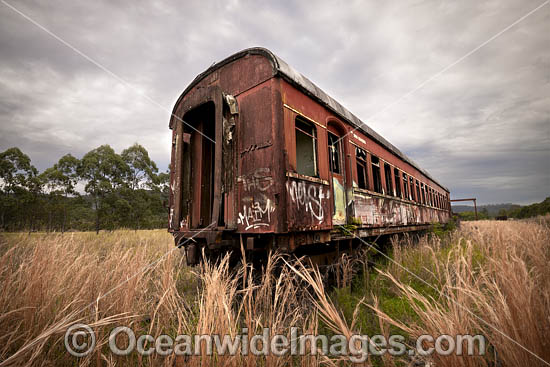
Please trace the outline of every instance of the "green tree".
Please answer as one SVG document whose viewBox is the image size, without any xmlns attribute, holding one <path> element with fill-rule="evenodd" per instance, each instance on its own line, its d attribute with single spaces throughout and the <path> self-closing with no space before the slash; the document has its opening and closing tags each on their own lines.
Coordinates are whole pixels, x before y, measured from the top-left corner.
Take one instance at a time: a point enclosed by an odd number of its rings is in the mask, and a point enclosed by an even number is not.
<svg viewBox="0 0 550 367">
<path fill-rule="evenodd" d="M 11 213 L 12 219 L 23 214 L 21 207 L 26 204 L 32 203 L 35 196 L 40 190 L 40 182 L 37 177 L 38 173 L 37 169 L 31 164 L 31 159 L 18 148 L 14 147 L 8 149 L 0 154 L 0 184 L 1 198 L 0 211 L 1 209 L 0 220 L 2 229 L 5 229 L 6 219 L 6 214 Z M 31 229 L 33 214 L 29 213 L 31 217 L 30 224 Z M 33 191 L 29 196 L 29 188 Z"/>
<path fill-rule="evenodd" d="M 125 178 L 128 189 L 123 189 L 122 191 L 124 198 L 117 201 L 118 206 L 122 208 L 128 208 L 130 225 L 136 230 L 140 228 L 152 214 L 149 201 L 150 190 L 155 188 L 158 180 L 157 174 L 158 169 L 155 163 L 151 160 L 147 151 L 144 147 L 136 143 L 122 152 L 121 156 L 128 167 L 128 172 Z"/>
<path fill-rule="evenodd" d="M 480 219 L 483 218 L 488 218 L 489 216 L 488 210 L 485 206 L 484 208 L 482 208 L 479 212 Z"/>
<path fill-rule="evenodd" d="M 51 224 L 53 211 L 61 204 L 62 218 L 61 229 L 63 234 L 66 227 L 69 196 L 79 195 L 75 188 L 78 182 L 79 177 L 77 172 L 80 161 L 69 153 L 61 158 L 53 167 L 49 168 L 42 173 L 43 180 L 48 189 L 49 207 L 48 215 L 49 219 L 48 229 L 51 229 Z"/>
<path fill-rule="evenodd" d="M 156 182 L 156 175 L 158 169 L 154 161 L 151 160 L 147 151 L 144 147 L 136 143 L 121 153 L 121 157 L 128 166 L 126 181 L 129 187 L 133 190 L 151 188 Z"/>
<path fill-rule="evenodd" d="M 96 233 L 99 233 L 102 217 L 111 214 L 109 223 L 112 227 L 112 212 L 108 210 L 113 208 L 111 204 L 114 200 L 116 190 L 121 188 L 126 184 L 124 179 L 128 174 L 129 170 L 128 166 L 121 157 L 108 145 L 102 145 L 86 154 L 82 159 L 78 169 L 79 177 L 86 182 L 85 190 L 91 197 L 96 216 L 96 221 L 95 225 Z"/>
</svg>

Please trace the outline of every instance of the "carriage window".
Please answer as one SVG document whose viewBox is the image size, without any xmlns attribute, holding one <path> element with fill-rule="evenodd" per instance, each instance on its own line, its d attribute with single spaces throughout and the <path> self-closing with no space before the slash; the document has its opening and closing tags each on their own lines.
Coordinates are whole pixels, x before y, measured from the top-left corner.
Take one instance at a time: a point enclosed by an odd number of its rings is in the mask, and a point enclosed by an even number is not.
<svg viewBox="0 0 550 367">
<path fill-rule="evenodd" d="M 396 168 L 394 168 L 395 184 L 396 191 L 396 195 L 397 197 L 401 197 L 401 182 L 399 172 L 400 171 Z"/>
<path fill-rule="evenodd" d="M 426 204 L 426 185 L 425 187 L 423 183 L 421 183 L 420 186 L 420 190 L 422 193 L 422 204 Z"/>
<path fill-rule="evenodd" d="M 426 194 L 426 203 L 427 205 L 431 205 L 431 190 L 429 186 L 428 185 L 424 185 L 425 190 Z"/>
<path fill-rule="evenodd" d="M 317 143 L 315 127 L 298 116 L 295 121 L 296 131 L 296 167 L 299 174 L 310 176 L 317 176 L 317 160 L 316 147 Z"/>
<path fill-rule="evenodd" d="M 416 182 L 416 201 L 420 203 L 421 201 L 421 197 L 419 183 L 417 179 Z"/>
<path fill-rule="evenodd" d="M 362 189 L 367 189 L 368 178 L 367 173 L 367 168 L 366 151 L 360 148 L 356 147 L 356 153 L 357 171 L 358 183 L 358 187 Z"/>
<path fill-rule="evenodd" d="M 389 164 L 385 163 L 384 164 L 384 168 L 386 187 L 386 193 L 389 195 L 394 195 L 393 190 L 392 180 L 391 167 Z"/>
<path fill-rule="evenodd" d="M 379 158 L 375 156 L 371 156 L 371 161 L 373 181 L 374 186 L 373 188 L 375 192 L 382 193 L 382 187 L 381 178 L 380 165 Z"/>
<path fill-rule="evenodd" d="M 404 199 L 409 199 L 410 201 L 409 190 L 408 181 L 408 177 L 406 173 L 403 172 L 403 194 Z"/>
<path fill-rule="evenodd" d="M 340 138 L 333 134 L 328 131 L 329 157 L 329 161 L 331 172 L 341 174 L 340 148 L 340 144 L 339 140 Z"/>
</svg>

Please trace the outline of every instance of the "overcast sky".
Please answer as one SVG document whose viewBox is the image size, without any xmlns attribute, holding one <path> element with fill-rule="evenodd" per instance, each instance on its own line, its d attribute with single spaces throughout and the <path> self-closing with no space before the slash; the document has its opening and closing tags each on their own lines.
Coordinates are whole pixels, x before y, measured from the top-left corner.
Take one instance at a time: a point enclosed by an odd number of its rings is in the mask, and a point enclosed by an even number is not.
<svg viewBox="0 0 550 367">
<path fill-rule="evenodd" d="M 130 84 L 125 85 L 21 16 L 4 3 L 0 3 L 0 151 L 18 145 L 41 171 L 69 152 L 78 157 L 101 144 L 111 144 L 118 152 L 136 142 L 145 146 L 161 169 L 167 169 L 170 149 L 169 116 L 175 100 L 196 75 L 214 63 L 242 49 L 254 46 L 265 46 L 301 72 L 450 188 L 452 197 L 477 197 L 479 203 L 533 203 L 550 195 L 550 3 L 406 97 L 402 97 L 544 2 L 543 0 L 447 1 L 412 1 L 328 2 L 313 5 L 309 2 L 245 2 L 230 0 L 219 2 L 150 1 L 106 2 L 16 1 L 7 2 Z"/>
</svg>

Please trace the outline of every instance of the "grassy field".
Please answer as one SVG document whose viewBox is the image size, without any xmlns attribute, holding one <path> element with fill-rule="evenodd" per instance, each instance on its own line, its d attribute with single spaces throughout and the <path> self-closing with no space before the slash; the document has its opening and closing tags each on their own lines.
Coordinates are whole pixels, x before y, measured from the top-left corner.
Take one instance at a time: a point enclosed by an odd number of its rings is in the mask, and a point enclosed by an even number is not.
<svg viewBox="0 0 550 367">
<path fill-rule="evenodd" d="M 234 335 L 246 327 L 251 335 L 269 326 L 272 334 L 290 335 L 291 325 L 306 334 L 400 334 L 411 346 L 420 334 L 484 334 L 490 346 L 485 356 L 434 355 L 427 357 L 369 357 L 362 365 L 393 366 L 545 366 L 542 360 L 550 361 L 550 221 L 548 217 L 531 221 L 484 221 L 464 223 L 457 231 L 429 235 L 415 242 L 403 239 L 389 250 L 391 261 L 370 251 L 357 259 L 343 258 L 338 268 L 337 287 L 328 287 L 319 273 L 296 261 L 277 266 L 281 261 L 277 255 L 272 256 L 262 277 L 252 276 L 248 266 L 231 272 L 226 261 L 216 264 L 206 264 L 200 269 L 188 268 L 179 250 L 174 250 L 172 238 L 166 231 L 118 231 L 102 233 L 30 234 L 0 234 L 0 366 L 15 365 L 64 366 L 157 365 L 176 366 L 224 365 L 231 366 L 350 365 L 349 357 L 329 355 L 285 356 L 224 355 L 187 357 L 131 354 L 125 357 L 112 355 L 108 347 L 108 335 L 115 326 L 130 326 L 136 335 L 225 334 Z M 76 321 L 91 325 L 98 339 L 94 352 L 81 359 L 68 354 L 63 343 L 65 332 Z"/>
</svg>

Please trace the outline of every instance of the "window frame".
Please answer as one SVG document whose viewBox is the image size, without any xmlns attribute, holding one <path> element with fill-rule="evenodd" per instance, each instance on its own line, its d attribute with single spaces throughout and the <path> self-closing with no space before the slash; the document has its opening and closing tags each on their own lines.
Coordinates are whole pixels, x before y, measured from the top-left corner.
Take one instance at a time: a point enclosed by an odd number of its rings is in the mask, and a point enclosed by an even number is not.
<svg viewBox="0 0 550 367">
<path fill-rule="evenodd" d="M 337 135 L 327 130 L 327 141 L 329 164 L 329 168 L 330 172 L 339 175 L 343 175 L 343 163 L 342 159 L 343 153 L 342 149 L 341 138 Z M 334 171 L 333 162 L 336 161 L 337 165 L 338 171 Z M 337 160 L 334 159 L 334 150 L 336 150 Z M 335 139 L 332 145 L 331 143 L 331 139 Z M 335 147 L 334 142 L 336 145 Z"/>
<path fill-rule="evenodd" d="M 384 165 L 384 169 L 385 187 L 388 192 L 386 194 L 390 196 L 395 196 L 393 188 L 392 167 L 389 163 L 385 162 L 382 164 Z M 389 175 L 387 173 L 389 172 Z M 389 176 L 389 180 L 388 177 L 388 175 Z"/>
<path fill-rule="evenodd" d="M 356 166 L 357 180 L 357 184 L 358 188 L 368 190 L 369 188 L 369 184 L 368 161 L 367 154 L 368 154 L 366 150 L 357 146 L 355 148 Z M 364 187 L 361 187 L 359 180 L 359 171 L 358 167 L 361 166 L 363 170 L 364 174 Z M 364 153 L 364 158 L 362 158 L 362 157 Z M 357 153 L 361 153 L 360 157 L 360 154 Z"/>
<path fill-rule="evenodd" d="M 382 180 L 380 168 L 380 158 L 372 154 L 370 154 L 371 160 L 370 158 L 371 163 L 370 165 L 372 177 L 373 179 L 373 184 L 372 191 L 383 195 L 384 194 L 383 190 L 384 190 L 382 183 Z M 374 158 L 376 158 L 377 162 L 378 163 L 374 163 L 373 157 Z M 375 170 L 377 171 L 377 175 L 375 175 Z M 377 180 L 375 179 L 378 178 Z M 376 189 L 378 188 L 379 190 Z"/>
<path fill-rule="evenodd" d="M 409 177 L 403 170 L 402 174 L 403 186 L 403 198 L 407 200 L 411 200 L 410 195 L 408 177 Z"/>
<path fill-rule="evenodd" d="M 319 178 L 318 155 L 318 145 L 317 128 L 314 123 L 310 122 L 305 118 L 299 115 L 297 115 L 294 120 L 295 142 L 295 150 L 296 172 L 299 174 L 309 177 Z M 299 172 L 298 156 L 298 152 L 297 131 L 307 136 L 312 139 L 313 153 L 313 165 L 314 175 L 304 174 L 306 173 Z M 311 133 L 305 130 L 297 124 L 297 123 L 307 126 L 311 127 Z"/>
<path fill-rule="evenodd" d="M 401 198 L 403 198 L 401 187 L 401 174 L 400 170 L 396 167 L 393 167 L 394 180 L 395 184 L 395 196 Z"/>
</svg>

